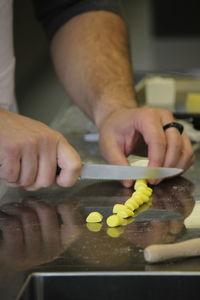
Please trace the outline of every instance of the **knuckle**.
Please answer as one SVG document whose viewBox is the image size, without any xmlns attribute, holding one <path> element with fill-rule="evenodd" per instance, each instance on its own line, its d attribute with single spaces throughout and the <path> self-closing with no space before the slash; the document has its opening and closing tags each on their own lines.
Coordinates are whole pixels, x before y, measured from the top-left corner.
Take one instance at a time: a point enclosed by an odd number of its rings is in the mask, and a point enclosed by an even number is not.
<svg viewBox="0 0 200 300">
<path fill-rule="evenodd" d="M 65 137 L 59 132 L 55 130 L 52 130 L 52 134 L 58 139 L 65 139 Z"/>
<path fill-rule="evenodd" d="M 171 117 L 172 121 L 174 119 L 173 115 L 171 111 L 166 109 L 162 109 L 162 113 L 166 115 L 164 116 L 167 117 L 170 119 Z"/>
<path fill-rule="evenodd" d="M 24 144 L 24 147 L 28 150 L 32 152 L 36 150 L 37 148 L 37 140 L 34 138 L 30 138 L 26 139 L 26 140 Z"/>
<path fill-rule="evenodd" d="M 15 167 L 11 165 L 7 165 L 3 172 L 3 178 L 9 183 L 16 182 L 18 179 L 19 174 L 20 173 L 16 172 Z"/>
<path fill-rule="evenodd" d="M 32 165 L 31 165 L 24 171 L 26 172 L 22 172 L 20 179 L 19 177 L 19 182 L 18 182 L 20 186 L 25 188 L 26 187 L 33 185 L 35 183 L 38 169 L 37 170 L 37 165 L 36 163 Z"/>
<path fill-rule="evenodd" d="M 20 187 L 21 187 L 25 188 L 34 184 L 34 178 L 29 178 L 31 177 L 27 178 L 21 179 L 19 183 Z"/>
<path fill-rule="evenodd" d="M 15 229 L 21 228 L 21 224 L 17 217 L 9 216 L 6 219 L 5 217 L 4 224 L 4 229 L 6 229 L 8 231 L 17 230 Z"/>
<path fill-rule="evenodd" d="M 55 212 L 54 208 L 50 205 L 44 202 L 40 201 L 37 201 L 31 204 L 32 211 L 33 209 L 35 213 L 36 211 L 36 216 L 38 215 L 38 211 L 39 212 L 44 215 L 44 213 L 47 217 L 47 215 L 50 216 L 54 214 L 55 214 Z"/>
<path fill-rule="evenodd" d="M 53 142 L 52 135 L 51 136 L 50 132 L 46 131 L 40 135 L 40 142 L 44 145 L 48 147 L 49 147 L 51 146 Z"/>
<path fill-rule="evenodd" d="M 23 207 L 23 209 L 21 209 L 21 216 L 23 219 L 27 219 L 30 223 L 31 220 L 35 219 L 35 215 L 33 211 L 30 209 L 26 207 Z"/>
<path fill-rule="evenodd" d="M 46 180 L 41 183 L 41 188 L 46 188 L 51 186 L 54 182 L 54 180 L 50 179 Z"/>
<path fill-rule="evenodd" d="M 144 109 L 144 110 L 147 115 L 148 116 L 152 118 L 154 118 L 157 114 L 157 110 L 155 108 L 147 107 L 145 108 Z"/>
<path fill-rule="evenodd" d="M 7 142 L 4 146 L 4 150 L 6 154 L 7 157 L 14 159 L 18 158 L 20 154 L 20 146 L 11 142 Z"/>
<path fill-rule="evenodd" d="M 36 190 L 43 188 L 47 188 L 51 186 L 55 181 L 55 176 L 53 177 L 47 177 L 44 179 L 37 180 L 37 181 L 33 186 L 35 191 Z"/>
<path fill-rule="evenodd" d="M 167 145 L 167 141 L 164 139 L 160 137 L 160 139 L 159 137 L 156 143 L 158 149 L 164 149 L 162 150 L 166 149 Z"/>
</svg>

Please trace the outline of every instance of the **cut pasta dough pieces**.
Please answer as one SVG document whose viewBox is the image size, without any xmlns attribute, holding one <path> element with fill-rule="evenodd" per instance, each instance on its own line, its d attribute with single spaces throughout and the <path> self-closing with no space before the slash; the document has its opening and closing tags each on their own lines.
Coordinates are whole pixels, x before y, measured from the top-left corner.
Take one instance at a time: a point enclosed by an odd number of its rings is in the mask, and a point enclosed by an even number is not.
<svg viewBox="0 0 200 300">
<path fill-rule="evenodd" d="M 103 217 L 99 212 L 94 212 L 96 211 L 92 212 L 91 212 L 86 219 L 86 222 L 89 223 L 97 223 L 102 221 Z"/>
</svg>

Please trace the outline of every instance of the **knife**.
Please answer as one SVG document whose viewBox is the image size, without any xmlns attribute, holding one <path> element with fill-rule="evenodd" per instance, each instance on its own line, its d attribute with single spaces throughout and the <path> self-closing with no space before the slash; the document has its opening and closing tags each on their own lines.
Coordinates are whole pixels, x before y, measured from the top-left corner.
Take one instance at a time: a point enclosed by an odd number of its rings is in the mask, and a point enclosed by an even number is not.
<svg viewBox="0 0 200 300">
<path fill-rule="evenodd" d="M 154 179 L 165 178 L 174 176 L 178 175 L 184 171 L 178 168 L 172 168 L 154 167 L 132 166 L 111 165 L 107 164 L 90 164 L 84 163 L 82 167 L 79 177 L 80 179 L 107 180 L 125 180 L 148 179 Z M 56 175 L 58 176 L 62 168 L 57 167 Z"/>
<path fill-rule="evenodd" d="M 156 179 L 169 177 L 174 176 L 179 174 L 184 171 L 182 169 L 174 168 L 151 167 L 131 166 L 110 165 L 108 164 L 83 164 L 80 176 L 81 179 L 86 179 L 109 180 L 126 180 L 131 179 L 129 180 L 144 179 Z"/>
</svg>

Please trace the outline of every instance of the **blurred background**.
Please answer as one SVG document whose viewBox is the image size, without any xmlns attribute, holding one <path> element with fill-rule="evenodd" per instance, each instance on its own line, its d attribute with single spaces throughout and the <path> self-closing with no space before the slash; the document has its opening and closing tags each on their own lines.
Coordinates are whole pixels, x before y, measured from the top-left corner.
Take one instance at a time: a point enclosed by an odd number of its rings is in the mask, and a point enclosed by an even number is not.
<svg viewBox="0 0 200 300">
<path fill-rule="evenodd" d="M 122 0 L 122 6 L 123 12 L 128 28 L 130 36 L 131 52 L 134 71 L 139 72 L 164 71 L 168 70 L 187 71 L 198 73 L 200 68 L 200 24 L 199 20 L 200 0 L 170 0 L 166 1 L 152 0 Z M 49 55 L 48 44 L 46 37 L 41 26 L 35 18 L 34 11 L 31 0 L 14 0 L 14 40 L 16 59 L 16 92 L 20 113 L 24 114 L 32 118 L 40 120 L 46 124 L 50 124 L 56 113 L 64 107 L 71 105 L 71 101 L 62 88 L 56 78 Z"/>
</svg>

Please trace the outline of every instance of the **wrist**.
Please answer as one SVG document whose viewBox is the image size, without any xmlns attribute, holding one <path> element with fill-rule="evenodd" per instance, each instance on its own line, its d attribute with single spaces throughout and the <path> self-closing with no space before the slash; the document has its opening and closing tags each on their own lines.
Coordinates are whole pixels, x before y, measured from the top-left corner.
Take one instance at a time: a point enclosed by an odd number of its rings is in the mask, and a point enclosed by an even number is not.
<svg viewBox="0 0 200 300">
<path fill-rule="evenodd" d="M 97 100 L 96 105 L 93 111 L 93 116 L 94 122 L 97 128 L 99 129 L 101 128 L 103 123 L 115 112 L 130 109 L 136 109 L 138 106 L 137 101 L 133 98 L 127 99 L 126 97 L 126 101 L 122 101 L 123 98 L 120 98 L 120 101 L 116 101 L 116 99 L 113 99 L 113 102 L 111 98 L 107 99 L 105 98 L 98 101 Z"/>
</svg>

